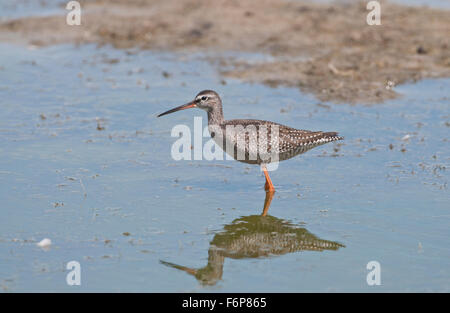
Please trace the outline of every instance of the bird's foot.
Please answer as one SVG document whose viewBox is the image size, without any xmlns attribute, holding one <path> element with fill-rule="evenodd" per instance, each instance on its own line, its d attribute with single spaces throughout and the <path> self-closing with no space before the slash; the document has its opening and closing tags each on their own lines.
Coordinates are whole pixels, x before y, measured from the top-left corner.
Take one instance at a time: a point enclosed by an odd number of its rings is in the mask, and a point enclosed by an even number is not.
<svg viewBox="0 0 450 313">
<path fill-rule="evenodd" d="M 275 189 L 273 185 L 274 184 L 270 184 L 266 181 L 264 188 L 266 192 L 275 192 Z"/>
</svg>

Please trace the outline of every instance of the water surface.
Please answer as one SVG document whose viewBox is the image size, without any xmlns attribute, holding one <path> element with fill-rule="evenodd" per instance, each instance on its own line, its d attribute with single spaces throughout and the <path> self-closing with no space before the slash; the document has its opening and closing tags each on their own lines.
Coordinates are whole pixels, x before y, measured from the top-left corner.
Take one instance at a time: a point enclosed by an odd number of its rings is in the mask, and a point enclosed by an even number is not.
<svg viewBox="0 0 450 313">
<path fill-rule="evenodd" d="M 448 190 L 450 103 L 449 99 L 450 79 L 428 80 L 396 87 L 403 97 L 383 104 L 371 106 L 324 103 L 293 88 L 274 88 L 232 80 L 224 81 L 202 55 L 193 55 L 115 50 L 109 47 L 63 45 L 33 50 L 2 44 L 0 51 L 0 260 L 0 287 L 7 292 L 32 291 L 133 291 L 168 292 L 207 291 L 235 292 L 362 291 L 450 291 L 450 195 Z M 195 116 L 207 117 L 201 110 L 188 110 L 158 119 L 157 114 L 188 101 L 201 89 L 215 89 L 223 97 L 225 118 L 247 118 L 268 119 L 297 128 L 340 132 L 345 138 L 341 145 L 327 144 L 281 164 L 271 176 L 277 190 L 266 220 L 260 219 L 265 197 L 263 176 L 259 168 L 233 161 L 174 161 L 170 156 L 172 127 L 178 124 L 193 126 Z M 247 255 L 228 247 L 243 238 L 260 238 L 284 233 L 303 249 Z M 203 284 L 192 275 L 163 264 L 160 260 L 192 269 L 205 268 L 216 246 L 219 250 L 220 277 L 210 284 Z M 65 265 L 72 260 L 80 262 L 82 270 L 82 286 L 67 286 Z M 366 264 L 374 260 L 381 264 L 382 286 L 368 286 Z M 35 246 L 42 238 L 50 238 L 53 244 L 48 251 Z M 234 226 L 244 224 L 238 236 Z M 315 248 L 329 242 L 329 247 Z"/>
</svg>

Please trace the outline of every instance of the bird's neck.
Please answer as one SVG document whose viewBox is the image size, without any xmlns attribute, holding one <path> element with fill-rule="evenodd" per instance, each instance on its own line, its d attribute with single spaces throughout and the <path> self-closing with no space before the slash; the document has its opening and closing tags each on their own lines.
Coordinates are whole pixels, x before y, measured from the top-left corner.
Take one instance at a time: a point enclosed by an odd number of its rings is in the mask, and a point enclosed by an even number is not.
<svg viewBox="0 0 450 313">
<path fill-rule="evenodd" d="M 221 107 L 209 111 L 207 112 L 208 116 L 208 125 L 221 125 L 224 121 L 223 112 Z"/>
</svg>

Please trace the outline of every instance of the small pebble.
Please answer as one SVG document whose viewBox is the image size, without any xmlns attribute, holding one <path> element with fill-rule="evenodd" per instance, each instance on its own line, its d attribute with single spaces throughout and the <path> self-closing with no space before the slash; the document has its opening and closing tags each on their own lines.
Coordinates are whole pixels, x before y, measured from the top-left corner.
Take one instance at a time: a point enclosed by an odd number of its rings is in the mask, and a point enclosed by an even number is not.
<svg viewBox="0 0 450 313">
<path fill-rule="evenodd" d="M 404 141 L 406 141 L 410 139 L 411 137 L 412 136 L 408 134 L 404 136 L 404 138 L 403 136 L 401 140 Z"/>
<path fill-rule="evenodd" d="M 50 246 L 51 246 L 52 243 L 50 239 L 46 238 L 45 238 L 42 240 L 38 243 L 37 242 L 37 246 L 42 248 L 46 248 Z"/>
</svg>

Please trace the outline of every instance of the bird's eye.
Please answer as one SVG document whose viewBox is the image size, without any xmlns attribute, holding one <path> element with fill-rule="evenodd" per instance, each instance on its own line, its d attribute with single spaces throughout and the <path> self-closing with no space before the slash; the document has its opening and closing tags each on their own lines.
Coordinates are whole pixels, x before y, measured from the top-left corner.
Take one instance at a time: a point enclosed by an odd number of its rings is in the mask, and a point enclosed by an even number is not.
<svg viewBox="0 0 450 313">
<path fill-rule="evenodd" d="M 207 96 L 202 96 L 201 99 L 203 101 L 207 100 Z"/>
</svg>

